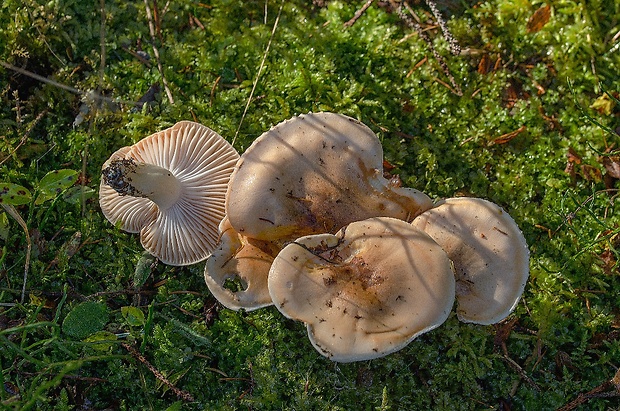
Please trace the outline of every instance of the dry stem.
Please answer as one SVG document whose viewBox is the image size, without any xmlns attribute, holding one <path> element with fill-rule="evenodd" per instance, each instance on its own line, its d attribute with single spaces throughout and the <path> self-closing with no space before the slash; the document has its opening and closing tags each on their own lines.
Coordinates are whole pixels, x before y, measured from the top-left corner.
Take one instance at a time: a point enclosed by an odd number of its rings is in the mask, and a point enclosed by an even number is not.
<svg viewBox="0 0 620 411">
<path fill-rule="evenodd" d="M 175 386 L 159 371 L 143 356 L 133 347 L 126 343 L 122 343 L 122 346 L 135 358 L 147 367 L 159 381 L 168 386 L 170 390 L 174 392 L 177 397 L 187 402 L 194 402 L 193 396 L 189 392 L 180 389 Z"/>
<path fill-rule="evenodd" d="M 156 39 L 156 34 L 153 16 L 151 9 L 149 5 L 148 0 L 144 0 L 146 13 L 148 22 L 153 52 L 157 63 L 158 70 L 162 78 L 162 82 L 169 102 L 170 104 L 174 104 L 174 100 L 166 78 L 164 72 L 163 67 L 161 63 L 159 52 L 155 43 Z"/>
<path fill-rule="evenodd" d="M 612 379 L 608 380 L 591 390 L 585 393 L 581 393 L 573 400 L 561 407 L 556 411 L 570 411 L 587 402 L 593 398 L 603 398 L 620 396 L 620 368 Z"/>
<path fill-rule="evenodd" d="M 26 286 L 28 274 L 29 269 L 32 244 L 30 237 L 28 228 L 26 223 L 21 216 L 17 211 L 14 206 L 2 203 L 0 204 L 8 214 L 9 214 L 17 221 L 24 231 L 26 236 L 27 245 L 25 266 L 24 269 L 23 283 L 20 302 L 23 304 L 25 299 Z"/>
</svg>

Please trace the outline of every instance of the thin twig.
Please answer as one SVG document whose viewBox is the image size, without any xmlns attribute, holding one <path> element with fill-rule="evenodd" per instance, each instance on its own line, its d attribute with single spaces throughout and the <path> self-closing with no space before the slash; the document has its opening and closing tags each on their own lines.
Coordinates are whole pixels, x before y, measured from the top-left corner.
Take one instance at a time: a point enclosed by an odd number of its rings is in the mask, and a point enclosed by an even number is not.
<svg viewBox="0 0 620 411">
<path fill-rule="evenodd" d="M 161 63 L 159 52 L 156 45 L 156 33 L 152 14 L 151 9 L 149 5 L 148 0 L 144 0 L 149 29 L 153 51 L 162 80 L 167 97 L 170 104 L 174 104 L 174 100 L 166 78 L 164 72 L 163 67 Z"/>
<path fill-rule="evenodd" d="M 534 382 L 531 377 L 529 377 L 523 368 L 511 358 L 505 354 L 502 357 L 519 375 L 521 379 L 525 380 L 532 388 L 539 392 L 541 391 L 540 387 Z"/>
<path fill-rule="evenodd" d="M 78 95 L 87 96 L 88 99 L 104 101 L 112 103 L 119 103 L 131 105 L 137 105 L 136 102 L 109 98 L 101 95 L 93 91 L 83 91 L 47 78 L 11 64 L 4 61 L 0 60 L 0 66 L 5 68 L 27 76 L 42 82 L 65 90 Z"/>
<path fill-rule="evenodd" d="M 570 411 L 594 398 L 602 398 L 620 396 L 620 368 L 612 379 L 608 380 L 591 390 L 585 393 L 581 393 L 573 400 L 558 409 L 557 411 Z"/>
<path fill-rule="evenodd" d="M 104 79 L 106 60 L 106 47 L 105 43 L 106 27 L 105 28 L 106 21 L 105 0 L 100 0 L 100 12 L 101 16 L 100 29 L 100 58 L 99 81 L 99 86 L 102 91 L 104 87 Z"/>
<path fill-rule="evenodd" d="M 459 55 L 461 51 L 460 46 L 449 30 L 446 23 L 438 9 L 434 1 L 430 0 L 426 0 L 426 4 L 427 4 L 440 27 L 446 39 L 450 45 L 450 50 L 453 55 Z"/>
<path fill-rule="evenodd" d="M 439 64 L 441 69 L 448 78 L 452 86 L 451 92 L 461 97 L 463 94 L 459 84 L 456 81 L 443 57 L 438 52 L 433 45 L 431 39 L 424 31 L 418 22 L 415 21 L 412 16 L 416 15 L 406 0 L 400 5 L 398 7 L 398 12 L 399 16 L 407 25 L 416 30 L 421 39 L 425 41 L 430 49 L 434 57 Z M 405 13 L 402 6 L 406 8 L 409 14 Z"/>
<path fill-rule="evenodd" d="M 67 374 L 63 375 L 48 373 L 50 372 L 36 372 L 38 373 L 18 371 L 19 374 L 25 376 L 30 377 L 45 376 L 50 377 L 59 376 L 64 379 L 68 379 L 87 382 L 94 383 L 102 383 L 109 382 L 109 380 L 101 378 L 95 377 L 89 377 Z"/>
<path fill-rule="evenodd" d="M 26 223 L 21 216 L 17 211 L 14 206 L 3 203 L 0 204 L 8 214 L 9 214 L 17 221 L 24 231 L 26 236 L 27 245 L 25 266 L 24 268 L 23 285 L 22 287 L 20 303 L 24 303 L 25 298 L 26 286 L 29 268 L 31 252 L 32 245 L 30 237 L 28 228 Z"/>
<path fill-rule="evenodd" d="M 236 140 L 241 128 L 243 122 L 246 115 L 261 74 L 265 64 L 267 56 L 275 34 L 283 7 L 284 3 L 284 0 L 282 0 L 280 6 L 280 7 L 273 26 L 270 38 L 267 45 L 260 65 L 248 99 L 238 126 L 231 144 L 234 146 Z"/>
<path fill-rule="evenodd" d="M 362 15 L 370 6 L 374 1 L 375 0 L 367 0 L 365 4 L 357 11 L 356 12 L 352 18 L 346 22 L 344 24 L 345 27 L 349 27 L 353 25 Z"/>
<path fill-rule="evenodd" d="M 38 114 L 37 116 L 23 135 L 20 140 L 18 144 L 5 158 L 0 161 L 0 165 L 4 164 L 7 160 L 11 158 L 23 144 L 25 144 L 29 136 L 33 129 L 43 116 L 48 113 L 48 109 L 45 110 Z"/>
<path fill-rule="evenodd" d="M 187 402 L 193 402 L 195 401 L 192 395 L 188 392 L 180 389 L 175 386 L 159 371 L 143 356 L 133 347 L 126 343 L 120 344 L 135 358 L 147 367 L 159 381 L 168 386 L 170 390 L 174 392 L 177 397 Z"/>
<path fill-rule="evenodd" d="M 103 291 L 99 292 L 86 296 L 80 296 L 84 299 L 89 300 L 96 299 L 103 296 L 109 297 L 113 297 L 125 295 L 153 295 L 158 292 L 155 290 L 141 290 L 123 289 L 125 290 L 107 291 Z"/>
</svg>

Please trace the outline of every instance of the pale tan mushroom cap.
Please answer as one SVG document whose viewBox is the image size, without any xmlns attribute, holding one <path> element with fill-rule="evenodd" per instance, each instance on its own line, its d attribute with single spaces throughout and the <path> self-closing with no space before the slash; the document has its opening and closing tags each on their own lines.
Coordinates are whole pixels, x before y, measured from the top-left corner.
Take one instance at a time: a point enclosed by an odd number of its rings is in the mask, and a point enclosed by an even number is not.
<svg viewBox="0 0 620 411">
<path fill-rule="evenodd" d="M 392 189 L 382 174 L 383 164 L 383 151 L 378 137 L 366 126 L 353 118 L 333 113 L 309 113 L 280 123 L 259 137 L 242 155 L 232 176 L 227 195 L 227 214 L 233 227 L 239 232 L 250 237 L 264 240 L 285 239 L 294 239 L 307 234 L 334 233 L 348 223 L 376 216 L 386 216 L 410 221 L 415 216 L 432 206 L 430 198 L 418 190 L 403 188 Z"/>
<path fill-rule="evenodd" d="M 220 225 L 221 241 L 206 262 L 205 273 L 205 281 L 209 289 L 215 298 L 226 307 L 233 310 L 244 309 L 248 311 L 271 305 L 272 301 L 268 289 L 267 281 L 269 270 L 278 249 L 268 243 L 249 239 L 236 232 L 229 223 L 228 219 L 224 218 Z"/>
<path fill-rule="evenodd" d="M 271 268 L 268 281 L 269 291 L 276 307 L 287 317 L 305 322 L 311 342 L 320 353 L 335 361 L 344 362 L 359 361 L 380 357 L 401 349 L 419 335 L 437 327 L 446 320 L 452 308 L 455 294 L 455 282 L 448 256 L 428 235 L 403 221 L 391 218 L 379 217 L 351 223 L 336 234 L 322 234 L 303 237 L 288 245 L 277 255 Z"/>
<path fill-rule="evenodd" d="M 225 214 L 225 196 L 230 176 L 239 156 L 235 149 L 224 139 L 212 130 L 200 124 L 188 121 L 181 121 L 170 128 L 149 136 L 132 146 L 119 149 L 105 165 L 116 159 L 132 159 L 139 163 L 152 164 L 169 170 L 180 182 L 181 188 L 178 200 L 169 208 L 162 210 L 148 198 L 134 197 L 127 195 L 122 196 L 102 182 L 100 189 L 100 205 L 106 218 L 128 232 L 140 232 L 141 242 L 144 248 L 163 262 L 172 265 L 188 265 L 206 259 L 218 242 L 218 226 Z"/>
<path fill-rule="evenodd" d="M 411 224 L 428 233 L 446 252 L 454 264 L 456 276 L 457 315 L 461 321 L 486 325 L 496 323 L 508 316 L 515 308 L 522 294 L 529 275 L 529 252 L 525 238 L 513 219 L 498 205 L 483 199 L 462 197 L 464 198 L 451 198 L 440 202 L 433 208 L 421 214 Z"/>
</svg>

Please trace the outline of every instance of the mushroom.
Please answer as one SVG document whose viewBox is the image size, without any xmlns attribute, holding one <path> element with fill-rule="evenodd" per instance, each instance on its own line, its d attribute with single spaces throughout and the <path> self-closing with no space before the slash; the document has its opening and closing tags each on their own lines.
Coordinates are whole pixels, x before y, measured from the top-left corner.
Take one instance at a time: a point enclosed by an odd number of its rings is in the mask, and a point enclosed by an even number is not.
<svg viewBox="0 0 620 411">
<path fill-rule="evenodd" d="M 213 296 L 226 307 L 233 310 L 243 309 L 250 311 L 273 304 L 268 289 L 267 281 L 269 270 L 275 256 L 281 248 L 269 242 L 251 239 L 240 234 L 233 229 L 226 217 L 220 224 L 219 230 L 221 237 L 219 244 L 207 260 L 204 274 L 206 283 Z"/>
<path fill-rule="evenodd" d="M 483 199 L 462 197 L 443 200 L 414 219 L 412 225 L 428 233 L 445 251 L 454 264 L 456 281 L 457 316 L 461 321 L 486 325 L 496 323 L 508 316 L 515 308 L 522 294 L 529 275 L 529 252 L 525 238 L 515 222 L 500 206 Z"/>
<path fill-rule="evenodd" d="M 455 295 L 455 282 L 448 256 L 427 234 L 398 219 L 378 217 L 348 224 L 335 234 L 321 234 L 305 236 L 290 243 L 277 255 L 270 269 L 268 280 L 269 291 L 276 307 L 287 317 L 305 322 L 311 343 L 320 353 L 334 361 L 349 362 L 378 358 L 401 349 L 418 336 L 437 327 L 446 320 L 452 308 Z"/>
<path fill-rule="evenodd" d="M 399 187 L 383 178 L 383 153 L 380 141 L 371 129 L 353 118 L 333 113 L 309 113 L 280 123 L 259 137 L 244 153 L 237 164 L 228 187 L 226 211 L 232 227 L 242 235 L 261 240 L 291 240 L 308 234 L 334 233 L 348 223 L 378 216 L 392 217 L 409 221 L 432 205 L 430 198 L 418 190 Z"/>
<path fill-rule="evenodd" d="M 239 155 L 229 143 L 211 129 L 194 122 L 182 121 L 172 127 L 145 138 L 132 146 L 119 149 L 103 164 L 99 196 L 100 205 L 103 213 L 110 222 L 131 233 L 140 233 L 141 242 L 144 248 L 163 262 L 172 265 L 188 265 L 204 260 L 214 248 L 218 239 L 218 226 L 225 214 L 225 194 L 230 176 Z"/>
</svg>

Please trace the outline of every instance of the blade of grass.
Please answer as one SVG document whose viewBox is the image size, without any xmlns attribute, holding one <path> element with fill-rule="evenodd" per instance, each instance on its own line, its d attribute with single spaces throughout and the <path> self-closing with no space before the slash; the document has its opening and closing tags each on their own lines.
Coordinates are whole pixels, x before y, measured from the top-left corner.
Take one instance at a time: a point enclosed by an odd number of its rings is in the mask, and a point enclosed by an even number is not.
<svg viewBox="0 0 620 411">
<path fill-rule="evenodd" d="M 266 61 L 267 56 L 277 29 L 278 24 L 284 4 L 284 0 L 282 0 L 280 6 L 278 13 L 274 22 L 271 34 L 264 53 L 254 82 L 240 121 L 231 144 L 234 146 L 235 143 L 250 105 L 257 85 L 259 80 Z"/>
<path fill-rule="evenodd" d="M 153 16 L 148 0 L 144 0 L 145 7 L 148 23 L 152 46 L 153 51 L 162 80 L 167 97 L 170 104 L 174 104 L 174 100 L 165 75 L 161 61 L 159 51 L 156 45 L 156 34 Z"/>
<path fill-rule="evenodd" d="M 25 266 L 24 269 L 23 282 L 20 303 L 22 304 L 24 303 L 26 287 L 27 280 L 30 263 L 30 260 L 32 245 L 29 233 L 29 230 L 25 222 L 14 206 L 2 203 L 1 204 L 5 211 L 15 219 L 25 232 L 26 239 L 27 245 Z"/>
</svg>

